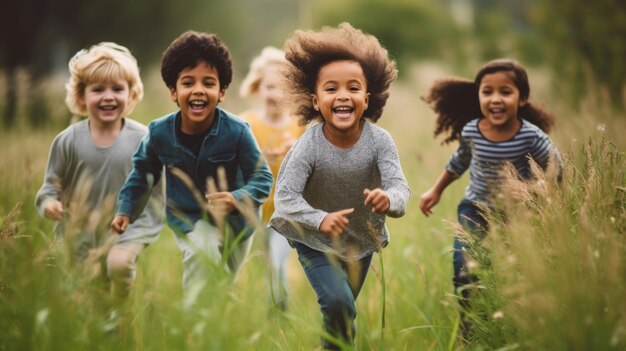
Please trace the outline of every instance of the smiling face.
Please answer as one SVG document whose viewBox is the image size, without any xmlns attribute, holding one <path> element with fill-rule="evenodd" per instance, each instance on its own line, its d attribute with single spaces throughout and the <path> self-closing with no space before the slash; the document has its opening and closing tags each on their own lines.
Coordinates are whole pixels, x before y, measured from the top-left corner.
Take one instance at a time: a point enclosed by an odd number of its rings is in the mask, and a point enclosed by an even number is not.
<svg viewBox="0 0 626 351">
<path fill-rule="evenodd" d="M 279 105 L 280 97 L 280 91 L 275 85 L 273 81 L 266 79 L 262 79 L 259 84 L 258 91 L 259 96 L 263 102 L 265 109 L 266 114 L 270 117 L 278 116 L 282 116 L 282 112 Z"/>
<path fill-rule="evenodd" d="M 362 68 L 358 62 L 345 60 L 331 62 L 321 67 L 318 74 L 315 91 L 312 97 L 313 106 L 320 111 L 326 123 L 328 128 L 334 131 L 346 132 L 358 130 L 361 118 L 368 105 L 369 95 L 367 92 L 367 82 Z"/>
<path fill-rule="evenodd" d="M 90 120 L 101 125 L 109 125 L 119 123 L 128 105 L 130 95 L 128 82 L 123 79 L 115 79 L 108 82 L 101 82 L 86 84 L 84 91 L 84 95 L 80 102 L 84 104 L 86 108 L 87 114 Z"/>
<path fill-rule="evenodd" d="M 520 92 L 511 76 L 513 73 L 505 71 L 500 71 L 488 74 L 482 78 L 479 88 L 479 100 L 481 112 L 492 128 L 505 129 L 517 125 L 518 108 L 525 104 L 526 100 L 520 99 Z"/>
<path fill-rule="evenodd" d="M 187 68 L 181 71 L 177 79 L 175 89 L 170 89 L 172 99 L 180 107 L 182 118 L 181 127 L 182 131 L 188 134 L 198 134 L 208 130 L 211 126 L 215 118 L 215 111 L 219 102 L 223 101 L 225 90 L 221 88 L 218 73 L 216 68 L 204 62 L 201 62 L 193 68 Z"/>
</svg>

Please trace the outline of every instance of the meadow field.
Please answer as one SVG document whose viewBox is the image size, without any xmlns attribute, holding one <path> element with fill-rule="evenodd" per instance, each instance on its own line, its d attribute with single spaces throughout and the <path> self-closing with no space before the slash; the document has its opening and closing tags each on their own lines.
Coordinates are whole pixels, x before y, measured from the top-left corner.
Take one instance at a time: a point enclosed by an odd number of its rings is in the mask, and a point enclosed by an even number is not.
<svg viewBox="0 0 626 351">
<path fill-rule="evenodd" d="M 531 99 L 555 113 L 557 126 L 551 135 L 566 160 L 562 183 L 558 184 L 551 173 L 530 186 L 510 179 L 502 193 L 502 205 L 508 213 L 506 222 L 494 218 L 494 228 L 475 254 L 475 272 L 481 279 L 470 315 L 474 325 L 472 338 L 467 342 L 460 341 L 458 326 L 459 306 L 452 290 L 451 252 L 457 203 L 462 198 L 468 175 L 449 186 L 431 218 L 424 217 L 418 209 L 418 199 L 440 173 L 456 145 L 441 146 L 432 136 L 435 116 L 419 98 L 433 80 L 446 75 L 446 69 L 432 64 L 416 65 L 408 79 L 394 83 L 391 98 L 379 124 L 391 132 L 398 147 L 404 172 L 413 193 L 405 217 L 387 220 L 391 236 L 390 245 L 376 255 L 358 302 L 356 350 L 626 350 L 626 138 L 626 113 L 613 111 L 601 98 L 591 97 L 574 108 L 565 106 L 543 72 L 530 71 Z M 284 314 L 269 307 L 264 233 L 257 233 L 254 246 L 238 278 L 233 283 L 224 273 L 210 277 L 206 288 L 183 297 L 181 289 L 182 259 L 168 228 L 163 231 L 158 241 L 145 250 L 139 260 L 137 281 L 129 299 L 121 303 L 110 298 L 99 265 L 103 262 L 96 251 L 92 261 L 79 266 L 71 265 L 65 241 L 53 238 L 52 224 L 37 216 L 33 198 L 42 181 L 49 145 L 60 128 L 30 129 L 22 124 L 12 131 L 0 131 L 0 351 L 9 350 L 312 350 L 318 348 L 322 324 L 315 296 L 293 252 L 289 268 L 291 291 L 288 309 Z M 157 74 L 145 74 L 146 96 L 131 117 L 145 123 L 174 109 Z M 63 82 L 54 82 L 49 89 L 50 103 L 63 110 Z M 250 103 L 237 99 L 235 83 L 223 107 L 239 113 Z"/>
</svg>

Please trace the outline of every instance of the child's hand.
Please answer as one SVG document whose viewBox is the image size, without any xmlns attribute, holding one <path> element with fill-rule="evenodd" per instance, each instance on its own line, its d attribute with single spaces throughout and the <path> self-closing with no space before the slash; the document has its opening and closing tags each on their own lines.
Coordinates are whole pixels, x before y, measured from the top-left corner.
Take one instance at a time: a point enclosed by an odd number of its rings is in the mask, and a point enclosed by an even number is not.
<svg viewBox="0 0 626 351">
<path fill-rule="evenodd" d="M 64 211 L 63 204 L 59 201 L 55 199 L 53 200 L 49 200 L 44 209 L 44 215 L 47 219 L 56 220 L 61 220 L 63 216 Z"/>
<path fill-rule="evenodd" d="M 363 193 L 366 197 L 364 205 L 366 206 L 371 205 L 372 209 L 372 213 L 385 214 L 389 211 L 390 205 L 388 197 L 385 191 L 379 188 L 372 190 L 366 188 Z"/>
<path fill-rule="evenodd" d="M 421 195 L 419 205 L 421 210 L 425 216 L 429 217 L 432 213 L 431 209 L 439 202 L 440 197 L 440 193 L 432 189 L 431 189 Z"/>
<path fill-rule="evenodd" d="M 122 234 L 127 228 L 130 223 L 130 219 L 128 216 L 122 215 L 117 215 L 113 220 L 111 224 L 111 229 L 118 234 Z"/>
<path fill-rule="evenodd" d="M 234 209 L 234 203 L 238 200 L 229 192 L 217 192 L 213 193 L 204 195 L 208 201 L 209 210 L 211 214 L 217 217 L 223 217 L 231 213 Z"/>
<path fill-rule="evenodd" d="M 325 234 L 331 237 L 335 237 L 343 233 L 347 229 L 349 222 L 347 216 L 354 212 L 354 208 L 349 208 L 327 214 L 320 225 L 320 231 Z"/>
</svg>

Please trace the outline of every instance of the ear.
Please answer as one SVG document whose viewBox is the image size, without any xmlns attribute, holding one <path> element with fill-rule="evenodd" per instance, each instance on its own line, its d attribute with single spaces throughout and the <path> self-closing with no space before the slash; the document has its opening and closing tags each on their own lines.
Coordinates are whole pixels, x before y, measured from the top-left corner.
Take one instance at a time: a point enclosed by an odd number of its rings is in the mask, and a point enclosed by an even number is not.
<svg viewBox="0 0 626 351">
<path fill-rule="evenodd" d="M 86 110 L 86 105 L 84 92 L 78 96 L 76 102 L 78 105 L 78 107 L 84 110 Z"/>
<path fill-rule="evenodd" d="M 225 99 L 225 94 L 226 90 L 227 89 L 223 88 L 221 89 L 220 90 L 220 91 L 218 99 L 218 103 L 221 102 L 223 102 Z"/>
<path fill-rule="evenodd" d="M 312 104 L 313 108 L 317 111 L 319 111 L 318 99 L 316 95 L 317 94 L 311 94 Z"/>
<path fill-rule="evenodd" d="M 177 93 L 175 88 L 171 88 L 171 87 L 169 88 L 170 92 L 170 96 L 173 102 L 177 103 L 178 105 L 177 98 Z"/>
<path fill-rule="evenodd" d="M 369 106 L 369 101 L 370 93 L 367 93 L 365 97 L 365 109 L 363 110 L 367 110 L 367 109 Z"/>
<path fill-rule="evenodd" d="M 519 104 L 518 108 L 520 108 L 524 106 L 528 103 L 528 99 L 521 99 L 519 100 Z"/>
</svg>

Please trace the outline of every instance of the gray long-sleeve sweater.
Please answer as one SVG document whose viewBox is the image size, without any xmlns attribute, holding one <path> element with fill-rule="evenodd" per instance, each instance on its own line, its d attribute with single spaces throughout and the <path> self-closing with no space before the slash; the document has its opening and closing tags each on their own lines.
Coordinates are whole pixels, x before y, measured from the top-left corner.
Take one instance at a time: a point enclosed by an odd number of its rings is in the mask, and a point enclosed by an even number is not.
<svg viewBox="0 0 626 351">
<path fill-rule="evenodd" d="M 144 125 L 127 118 L 121 131 L 113 144 L 107 147 L 99 147 L 94 144 L 89 132 L 88 119 L 78 122 L 70 126 L 56 136 L 51 146 L 44 181 L 36 196 L 35 203 L 41 216 L 48 201 L 55 199 L 62 202 L 66 213 L 77 215 L 83 218 L 69 218 L 61 223 L 57 223 L 55 230 L 58 235 L 63 235 L 66 230 L 80 231 L 80 245 L 92 247 L 101 243 L 96 236 L 96 231 L 107 233 L 114 214 L 115 204 L 120 189 L 132 167 L 131 157 L 143 136 L 148 132 Z M 162 218 L 164 214 L 161 188 L 156 186 L 151 196 L 150 203 L 136 221 L 132 223 L 124 234 L 119 236 L 118 243 L 131 241 L 147 244 L 155 241 L 163 227 Z M 81 228 L 68 228 L 77 225 Z"/>
<path fill-rule="evenodd" d="M 403 216 L 410 194 L 410 190 L 401 168 L 397 150 L 391 137 L 387 131 L 369 122 L 365 122 L 361 136 L 355 145 L 346 149 L 335 147 L 325 137 L 322 130 L 323 124 L 314 125 L 303 134 L 286 156 L 281 166 L 278 176 L 275 195 L 275 211 L 268 225 L 291 241 L 299 242 L 316 250 L 333 254 L 348 260 L 359 259 L 386 246 L 389 240 L 389 234 L 385 224 L 385 215 L 371 213 L 371 206 L 365 206 L 364 189 L 381 188 L 386 192 L 391 206 L 386 216 L 397 217 Z M 350 222 L 346 231 L 334 241 L 327 235 L 319 231 L 319 226 L 328 213 L 354 207 L 354 212 L 348 216 Z"/>
</svg>

